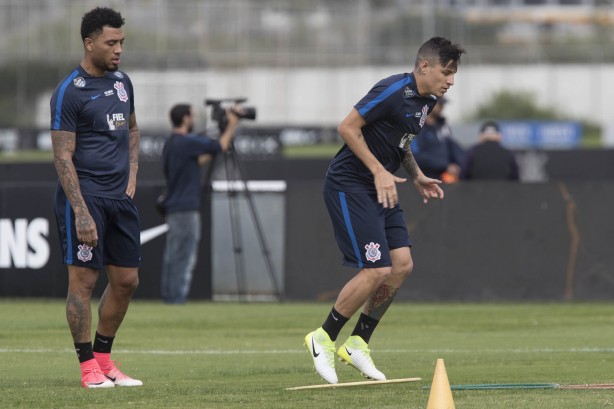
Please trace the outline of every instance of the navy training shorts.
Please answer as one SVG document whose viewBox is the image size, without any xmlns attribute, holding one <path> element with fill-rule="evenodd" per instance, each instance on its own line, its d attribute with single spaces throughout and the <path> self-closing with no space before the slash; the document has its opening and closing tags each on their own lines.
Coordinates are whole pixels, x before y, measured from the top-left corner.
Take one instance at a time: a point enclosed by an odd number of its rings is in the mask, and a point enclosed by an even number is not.
<svg viewBox="0 0 614 409">
<path fill-rule="evenodd" d="M 114 199 L 84 195 L 83 197 L 89 211 L 96 224 L 98 237 L 97 246 L 93 248 L 78 242 L 75 224 L 75 216 L 72 208 L 62 188 L 58 186 L 55 197 L 54 208 L 64 263 L 70 265 L 81 266 L 98 270 L 107 265 L 112 265 L 120 267 L 139 267 L 141 262 L 140 251 L 140 227 L 138 211 L 132 199 L 128 196 L 124 199 Z"/>
<path fill-rule="evenodd" d="M 377 200 L 376 194 L 356 193 L 345 193 L 324 187 L 324 199 L 333 225 L 336 241 L 343 255 L 343 265 L 360 268 L 369 268 L 388 267 L 392 265 L 390 254 L 390 250 L 411 246 L 411 242 L 402 209 L 397 205 L 392 208 L 384 208 Z"/>
</svg>

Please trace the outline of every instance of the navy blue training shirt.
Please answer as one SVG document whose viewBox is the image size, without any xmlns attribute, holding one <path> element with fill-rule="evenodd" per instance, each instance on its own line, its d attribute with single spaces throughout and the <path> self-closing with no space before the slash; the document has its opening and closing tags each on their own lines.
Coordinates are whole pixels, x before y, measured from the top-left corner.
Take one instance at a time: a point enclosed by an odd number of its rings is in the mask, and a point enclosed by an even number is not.
<svg viewBox="0 0 614 409">
<path fill-rule="evenodd" d="M 173 134 L 165 143 L 163 150 L 162 157 L 164 172 L 167 183 L 167 190 L 164 203 L 166 213 L 194 210 L 200 209 L 201 199 L 201 175 L 198 157 L 204 154 L 214 154 L 221 150 L 221 144 L 216 140 L 206 137 L 191 135 L 179 135 Z"/>
<path fill-rule="evenodd" d="M 363 136 L 370 150 L 378 160 L 389 172 L 394 173 L 399 169 L 403 157 L 410 149 L 410 141 L 420 132 L 428 114 L 437 102 L 436 97 L 430 96 L 424 97 L 418 94 L 416 83 L 413 73 L 404 73 L 391 76 L 378 82 L 354 107 L 367 123 L 362 129 Z M 345 143 L 329 165 L 325 182 L 326 186 L 341 191 L 359 193 L 376 193 L 373 175 Z"/>
<path fill-rule="evenodd" d="M 127 75 L 120 71 L 107 72 L 103 77 L 92 76 L 79 66 L 60 82 L 53 93 L 50 104 L 51 112 L 51 130 L 66 131 L 76 133 L 76 144 L 73 161 L 78 177 L 82 194 L 87 195 L 119 199 L 127 198 L 126 191 L 129 175 L 129 119 L 134 110 L 134 96 L 132 83 Z"/>
</svg>

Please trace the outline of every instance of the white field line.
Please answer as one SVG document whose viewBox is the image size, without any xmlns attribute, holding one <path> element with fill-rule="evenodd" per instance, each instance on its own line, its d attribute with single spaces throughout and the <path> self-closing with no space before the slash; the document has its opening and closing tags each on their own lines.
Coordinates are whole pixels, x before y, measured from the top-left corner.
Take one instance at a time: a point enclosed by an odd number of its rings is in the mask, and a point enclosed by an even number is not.
<svg viewBox="0 0 614 409">
<path fill-rule="evenodd" d="M 113 353 L 132 354 L 171 355 L 241 355 L 274 354 L 301 354 L 305 353 L 305 349 L 278 349 L 266 350 L 244 349 L 225 350 L 217 349 L 190 350 L 136 349 L 118 349 L 113 349 Z M 609 347 L 605 348 L 541 348 L 483 349 L 479 350 L 479 354 L 490 353 L 614 353 L 614 348 Z M 475 353 L 476 351 L 472 349 L 445 349 L 374 349 L 374 352 L 381 353 L 393 353 L 397 354 L 402 353 L 412 354 L 427 353 Z M 0 353 L 74 353 L 74 349 L 66 348 L 60 348 L 56 349 L 50 348 L 0 348 Z"/>
</svg>

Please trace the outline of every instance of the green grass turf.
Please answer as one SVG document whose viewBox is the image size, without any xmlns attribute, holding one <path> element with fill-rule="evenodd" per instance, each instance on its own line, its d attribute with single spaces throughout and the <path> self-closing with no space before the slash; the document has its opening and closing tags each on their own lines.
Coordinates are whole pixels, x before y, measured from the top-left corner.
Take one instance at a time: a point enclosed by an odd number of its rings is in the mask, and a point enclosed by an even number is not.
<svg viewBox="0 0 614 409">
<path fill-rule="evenodd" d="M 341 144 L 333 143 L 325 144 L 287 146 L 282 148 L 282 157 L 289 159 L 312 159 L 316 158 L 331 159 L 337 152 L 341 148 Z M 15 152 L 0 152 L 0 163 L 42 162 L 53 162 L 53 153 L 50 151 L 28 150 L 22 150 Z"/>
<path fill-rule="evenodd" d="M 10 163 L 33 162 L 53 162 L 53 153 L 50 151 L 28 150 L 21 150 L 23 151 L 11 152 L 0 152 L 0 163 Z"/>
<path fill-rule="evenodd" d="M 10 300 L 0 300 L 0 408 L 314 408 L 426 408 L 429 392 L 421 388 L 431 384 L 436 358 L 444 358 L 450 384 L 517 383 L 553 383 L 566 384 L 614 382 L 614 305 L 606 303 L 532 303 L 528 304 L 398 303 L 392 306 L 372 339 L 371 348 L 375 363 L 391 378 L 422 377 L 422 382 L 413 383 L 298 391 L 285 391 L 286 387 L 321 383 L 302 344 L 305 334 L 320 325 L 331 306 L 327 303 L 190 303 L 184 306 L 169 306 L 156 302 L 134 301 L 115 342 L 113 356 L 122 363 L 121 370 L 144 381 L 143 387 L 86 390 L 80 387 L 78 366 L 64 315 L 64 305 L 62 300 Z M 601 408 L 614 406 L 614 391 L 545 389 L 540 390 L 453 391 L 456 408 Z M 360 375 L 351 368 L 339 365 L 337 371 L 341 382 L 362 381 Z M 350 334 L 353 320 L 342 331 L 340 341 Z"/>
</svg>

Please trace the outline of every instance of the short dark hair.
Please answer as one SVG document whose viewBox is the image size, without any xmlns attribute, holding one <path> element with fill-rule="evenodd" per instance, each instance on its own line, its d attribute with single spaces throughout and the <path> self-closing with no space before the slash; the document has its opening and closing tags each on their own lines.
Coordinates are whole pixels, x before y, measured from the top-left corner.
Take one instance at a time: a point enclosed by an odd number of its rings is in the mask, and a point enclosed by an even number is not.
<svg viewBox="0 0 614 409">
<path fill-rule="evenodd" d="M 82 40 L 99 35 L 102 31 L 104 26 L 109 26 L 113 28 L 121 28 L 125 22 L 124 19 L 119 12 L 109 8 L 104 8 L 98 7 L 91 10 L 83 16 L 81 24 L 81 34 Z"/>
<path fill-rule="evenodd" d="M 416 59 L 415 67 L 419 66 L 420 62 L 425 60 L 431 63 L 435 63 L 439 62 L 443 67 L 447 66 L 451 61 L 457 64 L 460 64 L 461 55 L 466 52 L 460 45 L 451 43 L 451 41 L 443 37 L 433 37 L 427 41 L 419 48 Z"/>
<path fill-rule="evenodd" d="M 170 113 L 170 119 L 173 127 L 178 127 L 182 125 L 183 119 L 186 116 L 191 114 L 191 105 L 187 104 L 177 104 L 171 108 Z"/>
</svg>

